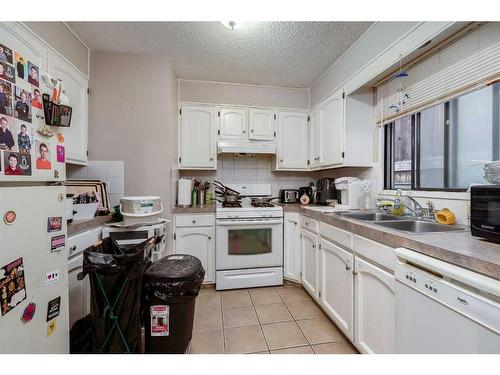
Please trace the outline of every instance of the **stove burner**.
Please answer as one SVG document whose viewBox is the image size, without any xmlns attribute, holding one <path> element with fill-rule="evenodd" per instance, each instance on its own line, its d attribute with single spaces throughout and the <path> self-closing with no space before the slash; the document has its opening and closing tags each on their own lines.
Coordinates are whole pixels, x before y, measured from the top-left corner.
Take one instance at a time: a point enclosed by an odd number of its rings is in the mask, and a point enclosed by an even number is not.
<svg viewBox="0 0 500 375">
<path fill-rule="evenodd" d="M 266 202 L 252 202 L 252 206 L 255 207 L 259 208 L 264 207 L 274 207 L 274 205 L 270 203 Z"/>
<path fill-rule="evenodd" d="M 240 202 L 226 202 L 225 200 L 222 204 L 222 207 L 225 208 L 240 208 L 242 207 Z"/>
</svg>

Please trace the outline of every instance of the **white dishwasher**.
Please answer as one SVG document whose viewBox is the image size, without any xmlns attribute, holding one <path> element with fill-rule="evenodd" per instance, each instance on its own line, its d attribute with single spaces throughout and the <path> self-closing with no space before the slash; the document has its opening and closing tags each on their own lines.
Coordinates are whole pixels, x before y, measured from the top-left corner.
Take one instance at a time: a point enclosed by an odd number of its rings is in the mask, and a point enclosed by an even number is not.
<svg viewBox="0 0 500 375">
<path fill-rule="evenodd" d="M 397 260 L 395 271 L 396 282 L 396 353 L 426 353 L 430 354 L 447 353 L 500 353 L 500 281 L 473 272 L 404 248 L 397 248 L 396 252 Z"/>
</svg>

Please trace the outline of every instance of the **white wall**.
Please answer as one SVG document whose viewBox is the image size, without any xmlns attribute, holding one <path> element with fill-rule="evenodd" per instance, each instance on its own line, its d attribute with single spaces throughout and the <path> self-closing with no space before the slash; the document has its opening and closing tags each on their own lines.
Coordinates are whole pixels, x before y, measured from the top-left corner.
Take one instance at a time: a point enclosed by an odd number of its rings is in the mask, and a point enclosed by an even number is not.
<svg viewBox="0 0 500 375">
<path fill-rule="evenodd" d="M 303 109 L 308 109 L 309 101 L 309 90 L 267 86 L 237 84 L 218 82 L 179 80 L 179 101 L 240 105 L 277 107 Z"/>
<path fill-rule="evenodd" d="M 61 54 L 80 70 L 83 73 L 88 76 L 89 70 L 89 49 L 67 28 L 63 22 L 24 22 L 24 24 L 32 30 L 47 43 Z"/>
</svg>

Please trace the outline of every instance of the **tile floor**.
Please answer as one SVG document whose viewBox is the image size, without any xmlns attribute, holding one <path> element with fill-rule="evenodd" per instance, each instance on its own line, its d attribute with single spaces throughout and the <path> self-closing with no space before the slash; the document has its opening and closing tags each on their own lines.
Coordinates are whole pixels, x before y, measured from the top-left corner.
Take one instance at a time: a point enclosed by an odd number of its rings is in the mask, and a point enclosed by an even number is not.
<svg viewBox="0 0 500 375">
<path fill-rule="evenodd" d="M 229 291 L 216 291 L 212 289 L 202 289 L 196 301 L 194 326 L 190 349 L 190 354 L 237 354 L 246 353 L 269 354 L 349 354 L 357 352 L 339 330 L 313 301 L 309 295 L 300 286 L 281 286 Z"/>
</svg>

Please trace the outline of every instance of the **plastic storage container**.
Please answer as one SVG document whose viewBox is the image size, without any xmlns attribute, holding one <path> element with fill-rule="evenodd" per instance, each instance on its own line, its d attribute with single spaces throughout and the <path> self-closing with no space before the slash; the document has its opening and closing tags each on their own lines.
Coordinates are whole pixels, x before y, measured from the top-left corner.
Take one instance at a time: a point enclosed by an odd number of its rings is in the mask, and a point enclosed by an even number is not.
<svg viewBox="0 0 500 375">
<path fill-rule="evenodd" d="M 152 264 L 146 271 L 144 278 L 144 288 L 143 293 L 144 297 L 143 310 L 145 322 L 145 353 L 165 353 L 180 354 L 185 353 L 192 335 L 195 301 L 204 278 L 205 272 L 198 258 L 188 255 L 177 254 L 168 256 Z"/>
<path fill-rule="evenodd" d="M 126 224 L 133 224 L 154 222 L 159 219 L 160 215 L 163 211 L 162 202 L 160 197 L 152 196 L 131 196 L 129 197 L 124 197 L 120 199 L 120 209 Z"/>
</svg>

